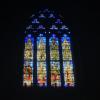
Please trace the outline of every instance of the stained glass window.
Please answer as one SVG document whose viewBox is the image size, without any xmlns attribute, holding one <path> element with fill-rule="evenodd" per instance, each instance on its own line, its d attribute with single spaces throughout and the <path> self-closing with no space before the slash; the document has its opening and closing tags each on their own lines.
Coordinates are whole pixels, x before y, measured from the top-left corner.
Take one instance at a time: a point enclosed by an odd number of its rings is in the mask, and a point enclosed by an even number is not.
<svg viewBox="0 0 100 100">
<path fill-rule="evenodd" d="M 51 86 L 61 86 L 61 80 L 60 73 L 60 69 L 59 56 L 59 47 L 58 38 L 53 34 L 52 38 L 51 36 L 49 40 L 50 48 L 50 62 L 51 76 Z"/>
<path fill-rule="evenodd" d="M 70 33 L 69 28 L 65 25 L 63 23 L 60 16 L 56 17 L 58 16 L 53 12 L 55 11 L 50 11 L 47 9 L 46 9 L 42 11 L 39 11 L 39 13 L 37 13 L 31 16 L 30 22 L 26 28 L 25 33 L 26 37 L 25 38 L 24 59 L 23 76 L 23 86 L 32 86 L 32 84 L 34 88 L 35 86 L 44 87 L 50 86 L 54 87 L 62 87 L 60 86 L 69 87 L 74 87 L 75 85 L 74 73 L 74 69 L 72 55 L 70 39 Z"/>
<path fill-rule="evenodd" d="M 64 35 L 62 38 L 62 49 L 63 63 L 63 67 L 64 81 L 64 85 L 67 86 L 74 86 L 74 78 L 73 69 L 72 56 L 71 50 L 70 37 L 68 35 Z"/>
<path fill-rule="evenodd" d="M 24 85 L 29 86 L 31 86 L 33 82 L 33 37 L 29 34 L 25 39 L 25 43 L 24 56 L 24 62 L 23 75 L 23 85 L 26 86 Z"/>
<path fill-rule="evenodd" d="M 39 86 L 46 86 L 47 84 L 47 75 L 46 62 L 46 37 L 43 37 L 43 35 L 41 33 L 39 37 L 37 37 L 37 81 Z"/>
</svg>

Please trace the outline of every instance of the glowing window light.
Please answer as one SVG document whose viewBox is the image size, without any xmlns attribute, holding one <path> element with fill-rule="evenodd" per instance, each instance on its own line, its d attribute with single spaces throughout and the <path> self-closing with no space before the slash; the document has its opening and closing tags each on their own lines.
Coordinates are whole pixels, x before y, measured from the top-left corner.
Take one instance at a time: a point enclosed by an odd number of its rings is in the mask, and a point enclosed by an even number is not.
<svg viewBox="0 0 100 100">
<path fill-rule="evenodd" d="M 60 69 L 59 55 L 59 46 L 58 39 L 55 35 L 54 33 L 51 38 L 50 36 L 49 42 L 50 48 L 50 62 L 51 76 L 51 86 L 56 87 L 57 87 L 61 86 L 61 82 Z"/>
<path fill-rule="evenodd" d="M 55 30 L 59 29 L 54 25 L 52 25 L 50 29 L 53 30 L 54 29 Z"/>
<path fill-rule="evenodd" d="M 58 24 L 62 24 L 62 23 L 60 19 L 56 19 L 58 20 L 54 23 Z"/>
<path fill-rule="evenodd" d="M 33 82 L 33 42 L 34 40 L 32 36 L 31 35 L 30 33 L 28 36 L 27 34 L 27 37 L 25 39 L 25 43 L 24 56 L 24 62 L 23 75 L 23 86 L 32 86 Z"/>
<path fill-rule="evenodd" d="M 49 17 L 50 18 L 55 18 L 55 16 L 51 13 Z"/>
<path fill-rule="evenodd" d="M 47 18 L 43 15 L 45 14 L 40 14 L 39 18 Z"/>
<path fill-rule="evenodd" d="M 23 79 L 23 86 L 30 86 L 35 85 L 41 87 L 47 87 L 48 85 L 48 80 L 50 79 L 50 85 L 53 87 L 61 87 L 62 84 L 65 87 L 73 87 L 75 86 L 74 73 L 74 69 L 72 55 L 70 39 L 70 33 L 67 26 L 62 24 L 63 22 L 58 18 L 55 17 L 53 11 L 52 12 L 47 9 L 46 10 L 40 11 L 39 14 L 33 15 L 31 16 L 34 18 L 31 18 L 31 24 L 26 27 L 25 33 L 28 34 L 25 38 L 24 58 Z M 62 76 L 64 79 L 64 84 L 61 83 L 63 83 Z M 31 34 L 34 34 L 34 38 L 33 38 Z M 50 70 L 48 70 L 48 67 L 50 67 Z M 36 53 L 34 53 L 34 51 L 35 49 Z M 47 65 L 51 64 L 50 65 L 50 66 Z M 50 74 L 47 73 L 50 72 Z M 56 18 L 54 19 L 51 18 Z M 34 73 L 34 78 L 33 76 Z M 50 25 L 48 24 L 50 23 Z M 49 79 L 47 79 L 48 77 Z M 43 18 L 45 19 L 42 19 Z M 50 19 L 50 22 L 49 21 Z M 37 48 L 34 48 L 35 47 Z M 62 48 L 59 48 L 60 47 Z M 48 49 L 49 48 L 51 49 Z M 51 54 L 48 54 L 49 53 Z M 60 58 L 61 57 L 63 58 Z M 36 82 L 38 83 L 35 83 Z"/>
<path fill-rule="evenodd" d="M 63 27 L 59 28 L 63 30 L 68 30 L 68 28 L 64 25 L 61 26 Z"/>
<path fill-rule="evenodd" d="M 38 38 L 37 36 L 37 82 L 39 86 L 47 86 L 47 74 L 46 61 L 46 37 L 43 37 L 43 34 L 40 34 Z"/>
<path fill-rule="evenodd" d="M 31 22 L 34 23 L 38 23 L 36 24 L 41 23 L 37 20 L 39 19 L 35 19 Z"/>
<path fill-rule="evenodd" d="M 69 86 L 72 87 L 74 86 L 74 76 L 73 67 L 72 54 L 71 50 L 70 37 L 67 35 L 65 33 L 61 39 L 62 39 L 62 49 L 63 63 L 63 68 L 64 82 L 64 86 L 69 87 Z"/>
</svg>

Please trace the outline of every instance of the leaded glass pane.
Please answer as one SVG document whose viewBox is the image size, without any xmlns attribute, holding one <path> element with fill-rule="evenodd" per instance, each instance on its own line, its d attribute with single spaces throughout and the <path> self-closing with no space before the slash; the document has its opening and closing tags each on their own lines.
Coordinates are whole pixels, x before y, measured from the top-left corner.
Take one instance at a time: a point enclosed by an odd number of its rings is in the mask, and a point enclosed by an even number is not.
<svg viewBox="0 0 100 100">
<path fill-rule="evenodd" d="M 25 86 L 31 86 L 33 82 L 33 37 L 30 35 L 28 35 L 25 39 L 25 43 L 24 56 L 24 62 L 23 75 L 23 86 L 27 85 Z"/>
<path fill-rule="evenodd" d="M 60 63 L 58 62 L 52 61 L 50 62 L 51 70 L 51 86 L 61 86 L 61 82 L 60 71 Z"/>
<path fill-rule="evenodd" d="M 63 63 L 63 69 L 64 81 L 64 85 L 67 86 L 74 86 L 74 77 L 73 68 L 72 55 L 71 49 L 70 40 L 69 36 L 65 35 L 61 38 L 62 40 L 62 49 Z"/>
<path fill-rule="evenodd" d="M 59 46 L 58 39 L 53 33 L 52 38 L 51 36 L 49 40 L 50 50 L 50 62 L 51 76 L 51 86 L 55 86 L 53 87 L 57 86 L 61 86 L 61 81 L 60 72 L 60 68 L 59 55 Z"/>
<path fill-rule="evenodd" d="M 46 37 L 43 37 L 43 34 L 40 34 L 38 38 L 37 36 L 37 82 L 39 86 L 46 86 L 47 84 L 47 74 L 46 61 Z"/>
</svg>

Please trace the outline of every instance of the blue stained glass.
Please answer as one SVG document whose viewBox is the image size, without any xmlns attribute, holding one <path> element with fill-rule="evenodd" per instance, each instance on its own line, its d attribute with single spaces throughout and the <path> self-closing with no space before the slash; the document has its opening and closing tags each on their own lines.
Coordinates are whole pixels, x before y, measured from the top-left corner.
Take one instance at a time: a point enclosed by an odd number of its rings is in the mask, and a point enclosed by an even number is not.
<svg viewBox="0 0 100 100">
<path fill-rule="evenodd" d="M 49 17 L 50 18 L 55 18 L 55 16 L 51 13 Z"/>
<path fill-rule="evenodd" d="M 31 34 L 28 34 L 28 37 L 31 38 L 32 37 Z"/>
<path fill-rule="evenodd" d="M 28 34 L 26 38 L 25 36 L 25 43 L 30 39 L 33 44 L 34 39 L 31 34 Z"/>
<path fill-rule="evenodd" d="M 64 81 L 64 86 L 68 86 L 67 87 L 69 86 L 73 87 L 74 85 L 74 77 L 73 68 L 73 64 L 69 62 L 71 61 L 64 61 L 63 63 L 63 67 Z"/>
<path fill-rule="evenodd" d="M 39 18 L 45 18 L 44 14 L 40 14 Z"/>
<path fill-rule="evenodd" d="M 37 62 L 37 81 L 39 86 L 47 86 L 47 73 L 46 62 Z"/>
<path fill-rule="evenodd" d="M 39 25 L 37 29 L 45 29 L 45 27 L 43 25 Z"/>
<path fill-rule="evenodd" d="M 63 27 L 59 28 L 63 30 L 68 30 L 68 28 L 64 25 L 61 26 Z"/>
<path fill-rule="evenodd" d="M 58 24 L 62 24 L 62 23 L 60 19 L 56 19 L 58 20 L 54 23 Z"/>
<path fill-rule="evenodd" d="M 55 38 L 57 36 L 54 34 L 52 34 L 52 37 Z"/>
<path fill-rule="evenodd" d="M 57 39 L 54 33 L 50 39 L 49 38 L 50 49 L 56 49 L 54 50 L 58 49 L 59 44 L 58 41 L 58 37 Z M 58 51 L 57 50 L 57 52 L 58 52 Z"/>
<path fill-rule="evenodd" d="M 38 23 L 36 24 L 40 23 L 38 20 L 38 19 L 33 19 L 32 23 Z"/>
<path fill-rule="evenodd" d="M 62 42 L 65 40 L 70 43 L 70 37 L 68 35 L 64 34 L 62 38 Z"/>
</svg>

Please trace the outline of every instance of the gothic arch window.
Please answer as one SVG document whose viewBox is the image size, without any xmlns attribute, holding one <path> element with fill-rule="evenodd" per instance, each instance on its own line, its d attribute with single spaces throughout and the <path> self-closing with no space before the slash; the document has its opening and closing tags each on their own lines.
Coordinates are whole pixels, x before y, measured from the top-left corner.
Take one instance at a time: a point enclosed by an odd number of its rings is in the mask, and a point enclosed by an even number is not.
<svg viewBox="0 0 100 100">
<path fill-rule="evenodd" d="M 35 14 L 31 16 L 31 21 L 26 28 L 25 33 L 25 38 L 24 57 L 23 76 L 23 86 L 32 87 L 36 86 L 41 87 L 74 87 L 75 83 L 74 76 L 74 67 L 73 63 L 71 47 L 70 32 L 67 26 L 65 25 L 64 24 L 59 15 L 58 17 L 54 11 L 49 11 L 48 9 L 44 9 L 46 10 L 40 11 L 35 16 Z"/>
<path fill-rule="evenodd" d="M 33 45 L 34 38 L 30 35 L 32 34 L 28 34 L 25 38 L 25 43 L 24 56 L 24 62 L 23 75 L 23 86 L 28 85 L 26 86 L 31 86 L 33 83 L 33 59 L 34 55 L 33 57 L 34 50 L 33 52 L 34 43 Z"/>
<path fill-rule="evenodd" d="M 40 34 L 38 38 L 37 36 L 37 82 L 39 86 L 46 86 L 47 84 L 47 74 L 46 61 L 46 37 L 43 36 L 43 34 Z"/>
<path fill-rule="evenodd" d="M 71 50 L 70 37 L 68 35 L 64 34 L 65 35 L 61 38 L 62 40 L 62 49 L 63 63 L 63 68 L 64 82 L 64 86 L 74 86 L 74 80 L 73 69 L 72 56 Z"/>
<path fill-rule="evenodd" d="M 59 56 L 59 43 L 58 38 L 54 35 L 56 34 L 52 34 L 52 38 L 51 36 L 49 40 L 50 50 L 50 63 L 51 77 L 50 75 L 51 79 L 51 86 L 61 86 L 61 82 L 60 69 L 60 63 L 59 59 L 60 61 Z"/>
</svg>

